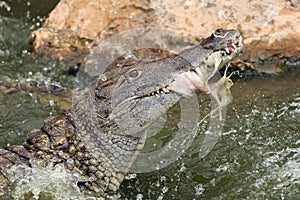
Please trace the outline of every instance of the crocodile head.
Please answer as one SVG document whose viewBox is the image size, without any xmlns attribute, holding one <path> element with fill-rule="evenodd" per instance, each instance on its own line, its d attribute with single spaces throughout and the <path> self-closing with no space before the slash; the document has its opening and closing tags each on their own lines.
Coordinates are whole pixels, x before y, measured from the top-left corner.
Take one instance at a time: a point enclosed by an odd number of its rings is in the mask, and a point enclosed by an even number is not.
<svg viewBox="0 0 300 200">
<path fill-rule="evenodd" d="M 114 68 L 104 73 L 104 77 L 109 77 L 104 81 L 99 81 L 96 91 L 96 95 L 100 100 L 100 106 L 99 115 L 103 125 L 108 130 L 116 134 L 125 135 L 136 135 L 141 132 L 183 97 L 190 96 L 201 92 L 208 93 L 207 81 L 221 68 L 240 53 L 242 48 L 242 38 L 239 31 L 218 29 L 209 37 L 205 39 L 197 46 L 183 51 L 177 55 L 150 62 L 139 62 L 132 64 L 126 64 L 119 68 Z"/>
</svg>

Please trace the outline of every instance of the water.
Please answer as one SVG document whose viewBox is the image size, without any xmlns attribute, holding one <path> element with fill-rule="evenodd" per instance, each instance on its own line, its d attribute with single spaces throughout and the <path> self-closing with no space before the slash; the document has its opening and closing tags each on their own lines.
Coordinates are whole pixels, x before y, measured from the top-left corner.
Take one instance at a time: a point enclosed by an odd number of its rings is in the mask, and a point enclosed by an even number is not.
<svg viewBox="0 0 300 200">
<path fill-rule="evenodd" d="M 299 199 L 300 193 L 300 66 L 295 66 L 288 69 L 281 76 L 257 77 L 252 79 L 238 78 L 231 89 L 233 97 L 233 101 L 227 108 L 226 120 L 223 134 L 214 148 L 208 155 L 201 159 L 195 149 L 199 149 L 200 143 L 194 142 L 191 149 L 173 163 L 165 168 L 152 172 L 140 174 L 132 174 L 124 181 L 117 195 L 121 199 Z M 13 1 L 0 1 L 0 80 L 17 81 L 25 83 L 58 85 L 58 87 L 67 88 L 72 86 L 73 77 L 69 76 L 64 65 L 55 61 L 34 60 L 29 53 L 28 37 L 33 28 L 39 28 L 48 12 L 58 1 L 49 1 L 42 5 L 37 1 Z M 49 116 L 59 114 L 61 110 L 58 104 L 48 96 L 24 91 L 0 92 L 0 146 L 4 147 L 8 145 L 21 144 L 29 130 L 41 127 L 43 120 Z M 50 174 L 55 171 L 54 176 L 61 188 L 60 192 L 70 190 L 74 192 L 69 195 L 77 196 L 76 189 L 72 190 L 72 185 L 65 186 L 64 180 L 75 181 L 77 177 L 66 175 L 65 171 L 56 167 Z M 47 171 L 35 169 L 41 179 L 34 179 L 36 186 L 40 182 L 45 182 L 44 178 L 48 176 Z M 41 195 L 40 199 L 54 198 L 52 193 Z M 201 137 L 195 140 L 200 141 Z"/>
<path fill-rule="evenodd" d="M 227 117 L 223 135 L 213 150 L 209 155 L 202 159 L 197 158 L 197 154 L 187 154 L 174 164 L 155 173 L 143 174 L 138 174 L 136 179 L 129 180 L 122 185 L 125 195 L 129 200 L 135 195 L 141 193 L 145 199 L 156 199 L 160 197 L 164 199 L 298 199 L 300 194 L 300 136 L 299 129 L 300 115 L 299 111 L 300 105 L 300 71 L 292 71 L 280 77 L 276 77 L 236 81 L 232 91 L 234 100 L 227 109 Z"/>
<path fill-rule="evenodd" d="M 33 58 L 29 50 L 30 48 L 28 39 L 31 31 L 41 26 L 42 22 L 46 19 L 45 15 L 55 6 L 58 1 L 51 0 L 46 4 L 40 4 L 39 1 L 14 1 L 0 1 L 0 81 L 18 82 L 30 85 L 39 85 L 62 87 L 72 86 L 72 77 L 68 75 L 65 66 L 55 60 L 49 61 Z M 0 146 L 3 147 L 7 145 L 18 144 L 22 143 L 28 132 L 34 128 L 39 128 L 47 117 L 60 113 L 60 105 L 50 95 L 44 94 L 34 94 L 24 91 L 1 91 L 0 87 Z"/>
</svg>

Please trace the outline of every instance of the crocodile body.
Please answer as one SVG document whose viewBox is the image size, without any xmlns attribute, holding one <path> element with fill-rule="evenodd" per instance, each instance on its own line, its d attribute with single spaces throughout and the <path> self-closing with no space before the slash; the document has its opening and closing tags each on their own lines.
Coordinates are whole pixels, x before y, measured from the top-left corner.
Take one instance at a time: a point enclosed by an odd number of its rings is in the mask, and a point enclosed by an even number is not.
<svg viewBox="0 0 300 200">
<path fill-rule="evenodd" d="M 14 175 L 9 170 L 12 166 L 21 165 L 30 166 L 34 163 L 44 167 L 49 165 L 62 164 L 70 171 L 78 171 L 89 180 L 77 182 L 78 186 L 83 193 L 92 193 L 99 197 L 115 192 L 119 187 L 139 151 L 143 148 L 144 142 L 143 130 L 163 113 L 173 106 L 182 98 L 191 96 L 198 93 L 205 93 L 212 94 L 206 84 L 215 72 L 239 54 L 242 48 L 241 37 L 238 31 L 218 29 L 209 37 L 203 40 L 200 45 L 183 51 L 177 55 L 171 56 L 157 61 L 147 62 L 126 63 L 121 66 L 110 66 L 104 73 L 106 79 L 99 79 L 94 88 L 87 92 L 70 110 L 64 111 L 61 115 L 45 120 L 43 128 L 31 131 L 23 145 L 12 146 L 0 150 L 0 197 L 9 191 L 10 181 Z"/>
</svg>

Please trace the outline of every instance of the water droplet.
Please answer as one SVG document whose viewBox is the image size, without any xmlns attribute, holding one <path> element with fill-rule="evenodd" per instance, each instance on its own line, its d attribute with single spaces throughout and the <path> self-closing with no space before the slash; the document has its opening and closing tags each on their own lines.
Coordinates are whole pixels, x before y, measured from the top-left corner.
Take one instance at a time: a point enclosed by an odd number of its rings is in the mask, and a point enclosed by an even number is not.
<svg viewBox="0 0 300 200">
<path fill-rule="evenodd" d="M 200 196 L 198 195 L 202 195 L 205 189 L 204 189 L 202 184 L 199 184 L 193 188 L 195 188 L 195 195 Z"/>
<path fill-rule="evenodd" d="M 143 199 L 143 195 L 141 194 L 137 194 L 136 199 L 137 200 L 142 200 Z"/>
<path fill-rule="evenodd" d="M 166 193 L 168 190 L 168 188 L 167 187 L 163 187 L 162 189 L 162 193 Z"/>
<path fill-rule="evenodd" d="M 52 108 L 54 105 L 54 101 L 53 100 L 49 100 L 49 103 Z"/>
<path fill-rule="evenodd" d="M 100 80 L 105 81 L 107 80 L 107 78 L 105 74 L 102 74 L 99 76 Z"/>
</svg>

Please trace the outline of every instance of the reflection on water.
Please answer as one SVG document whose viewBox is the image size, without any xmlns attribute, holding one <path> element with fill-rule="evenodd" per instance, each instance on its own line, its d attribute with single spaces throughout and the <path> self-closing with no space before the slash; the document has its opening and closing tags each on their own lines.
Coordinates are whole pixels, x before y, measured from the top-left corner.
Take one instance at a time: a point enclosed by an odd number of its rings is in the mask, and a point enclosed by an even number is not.
<svg viewBox="0 0 300 200">
<path fill-rule="evenodd" d="M 123 199 L 241 199 L 297 199 L 300 195 L 300 75 L 300 70 L 294 69 L 287 71 L 278 77 L 256 78 L 245 80 L 237 80 L 232 88 L 233 102 L 227 107 L 227 117 L 223 134 L 212 152 L 202 159 L 198 158 L 198 152 L 191 151 L 185 154 L 170 166 L 155 172 L 133 175 L 128 176 L 126 181 L 122 185 L 118 195 Z M 35 61 L 27 51 L 28 47 L 27 41 L 32 26 L 38 26 L 37 22 L 42 20 L 45 13 L 30 11 L 35 9 L 36 1 L 31 1 L 29 6 L 22 1 L 7 1 L 7 6 L 0 7 L 0 26 L 3 27 L 0 37 L 0 81 L 20 81 L 26 83 L 32 83 L 55 84 L 61 87 L 68 87 L 72 82 L 72 78 L 64 71 L 64 67 L 53 61 Z M 45 100 L 38 95 L 22 91 L 0 92 L 0 133 L 1 147 L 15 143 L 21 143 L 28 131 L 34 128 L 39 128 L 46 117 L 50 115 L 59 113 L 59 108 Z M 63 172 L 61 177 L 69 178 Z M 194 141 L 194 147 L 200 144 Z M 61 184 L 62 190 L 65 185 Z M 71 182 L 75 180 L 70 178 Z"/>
</svg>

